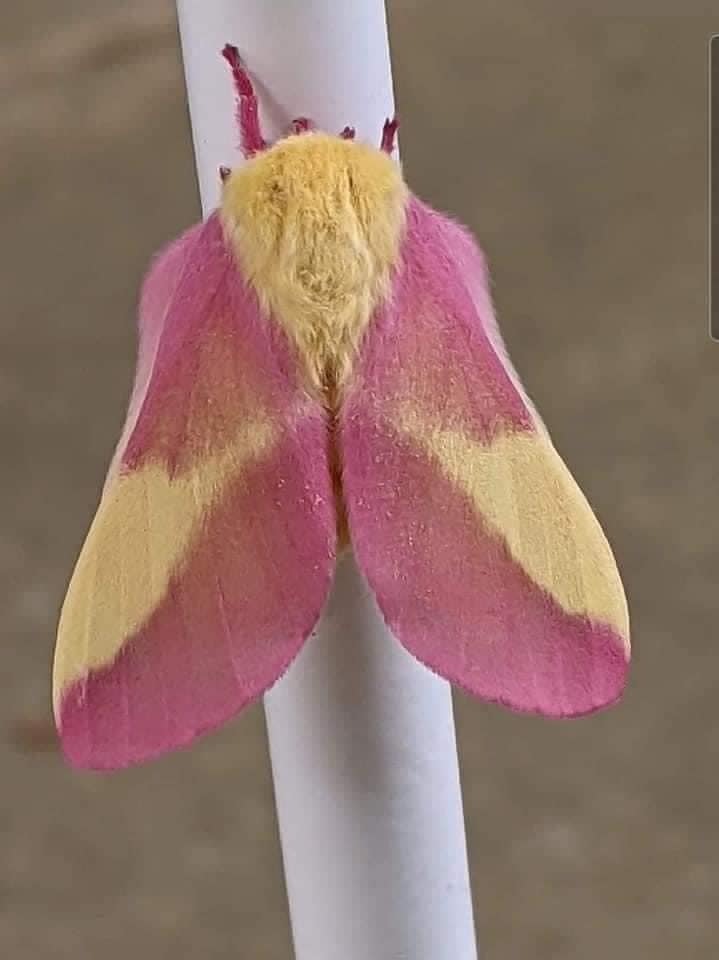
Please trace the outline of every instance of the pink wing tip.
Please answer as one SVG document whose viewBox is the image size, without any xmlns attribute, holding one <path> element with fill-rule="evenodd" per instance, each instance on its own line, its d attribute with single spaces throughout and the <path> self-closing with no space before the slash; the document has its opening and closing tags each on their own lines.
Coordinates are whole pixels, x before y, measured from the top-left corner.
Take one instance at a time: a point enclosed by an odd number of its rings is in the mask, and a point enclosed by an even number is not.
<svg viewBox="0 0 719 960">
<path fill-rule="evenodd" d="M 127 722 L 128 707 L 134 690 L 129 681 L 129 673 L 139 674 L 132 658 L 121 655 L 113 666 L 99 670 L 72 685 L 62 698 L 57 719 L 57 726 L 63 753 L 68 763 L 74 768 L 101 771 L 118 770 L 149 761 L 169 752 L 186 747 L 203 735 L 220 727 L 265 692 L 275 678 L 265 681 L 262 689 L 242 691 L 233 683 L 223 690 L 215 689 L 197 705 L 169 711 L 156 691 L 145 691 L 136 700 L 142 704 L 131 728 Z M 287 668 L 284 664 L 278 675 Z"/>
<path fill-rule="evenodd" d="M 517 713 L 532 714 L 552 719 L 566 719 L 586 716 L 612 706 L 620 700 L 626 685 L 629 668 L 629 659 L 619 637 L 608 627 L 598 626 L 582 636 L 571 639 L 565 635 L 563 649 L 557 648 L 553 656 L 546 648 L 544 656 L 514 658 L 507 654 L 498 657 L 486 656 L 481 664 L 475 663 L 469 670 L 454 657 L 444 655 L 432 647 L 414 644 L 409 649 L 421 662 L 469 694 L 486 702 L 498 704 Z"/>
</svg>

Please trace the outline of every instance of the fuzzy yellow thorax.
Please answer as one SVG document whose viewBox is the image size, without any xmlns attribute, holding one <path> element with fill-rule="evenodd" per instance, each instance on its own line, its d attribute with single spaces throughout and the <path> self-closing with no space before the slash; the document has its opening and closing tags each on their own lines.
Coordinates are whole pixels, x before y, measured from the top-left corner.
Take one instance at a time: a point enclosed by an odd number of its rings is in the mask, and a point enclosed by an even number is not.
<svg viewBox="0 0 719 960">
<path fill-rule="evenodd" d="M 332 399 L 351 369 L 353 357 L 373 310 L 388 293 L 391 269 L 397 260 L 404 225 L 407 190 L 397 165 L 386 154 L 369 146 L 317 132 L 286 138 L 231 173 L 224 184 L 221 209 L 224 231 L 249 283 L 254 287 L 264 311 L 275 318 L 296 345 L 312 385 Z"/>
</svg>

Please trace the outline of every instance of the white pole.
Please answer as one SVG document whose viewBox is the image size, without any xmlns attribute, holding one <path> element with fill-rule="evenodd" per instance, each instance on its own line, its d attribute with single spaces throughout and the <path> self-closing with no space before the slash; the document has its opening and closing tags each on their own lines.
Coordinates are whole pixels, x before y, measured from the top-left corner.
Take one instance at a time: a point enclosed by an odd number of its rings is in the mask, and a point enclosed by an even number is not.
<svg viewBox="0 0 719 960">
<path fill-rule="evenodd" d="M 320 625 L 288 673 L 266 697 L 265 707 L 296 960 L 476 960 L 476 951 L 450 688 L 414 661 L 388 632 L 350 557 L 339 563 L 332 595 Z M 227 41 L 237 45 L 257 83 L 265 135 L 275 137 L 295 115 L 307 115 L 329 132 L 353 125 L 359 137 L 378 144 L 383 121 L 394 113 L 384 0 L 272 0 L 178 0 L 178 11 L 203 211 L 207 214 L 218 202 L 218 166 L 240 163 L 230 72 L 218 53 Z"/>
</svg>

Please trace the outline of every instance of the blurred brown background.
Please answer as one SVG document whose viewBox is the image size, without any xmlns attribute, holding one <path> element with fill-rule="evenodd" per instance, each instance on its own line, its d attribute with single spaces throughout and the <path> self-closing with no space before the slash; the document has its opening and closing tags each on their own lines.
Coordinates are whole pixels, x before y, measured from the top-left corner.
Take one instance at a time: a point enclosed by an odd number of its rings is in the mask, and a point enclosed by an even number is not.
<svg viewBox="0 0 719 960">
<path fill-rule="evenodd" d="M 416 192 L 475 227 L 492 262 L 500 318 L 517 367 L 610 536 L 624 572 L 633 616 L 636 655 L 630 690 L 621 706 L 596 718 L 564 724 L 517 717 L 458 697 L 458 724 L 477 919 L 484 956 L 493 960 L 569 960 L 713 958 L 717 957 L 717 820 L 719 529 L 717 502 L 719 347 L 708 340 L 705 298 L 707 37 L 719 28 L 719 11 L 698 0 L 592 4 L 567 0 L 393 0 L 390 15 L 405 168 Z M 261 709 L 256 708 L 191 750 L 128 773 L 103 778 L 65 769 L 48 736 L 50 659 L 57 610 L 121 424 L 134 362 L 134 301 L 149 254 L 199 214 L 172 2 L 166 1 L 26 0 L 0 13 L 0 214 L 2 225 L 0 344 L 0 587 L 2 633 L 0 719 L 0 956 L 16 959 L 291 957 Z"/>
</svg>

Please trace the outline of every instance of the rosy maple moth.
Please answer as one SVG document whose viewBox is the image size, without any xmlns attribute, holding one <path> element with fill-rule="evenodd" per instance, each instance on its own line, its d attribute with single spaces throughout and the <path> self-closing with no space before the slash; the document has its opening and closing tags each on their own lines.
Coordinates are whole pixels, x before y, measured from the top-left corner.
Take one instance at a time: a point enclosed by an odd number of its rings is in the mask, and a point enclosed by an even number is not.
<svg viewBox="0 0 719 960">
<path fill-rule="evenodd" d="M 329 136 L 302 118 L 273 146 L 263 141 L 252 84 L 235 48 L 222 51 L 233 69 L 245 165 L 222 170 L 221 207 L 162 251 L 149 270 L 141 296 L 138 370 L 126 424 L 62 610 L 54 671 L 54 709 L 64 751 L 73 765 L 112 769 L 158 755 L 222 723 L 269 688 L 286 670 L 315 625 L 328 595 L 338 550 L 351 549 L 393 635 L 424 665 L 479 697 L 519 710 L 560 717 L 584 714 L 616 701 L 624 685 L 629 655 L 627 607 L 613 555 L 597 521 L 554 447 L 507 356 L 494 319 L 484 258 L 470 233 L 411 194 L 392 155 L 396 122 L 385 124 L 380 149 L 356 141 L 351 127 Z"/>
</svg>

